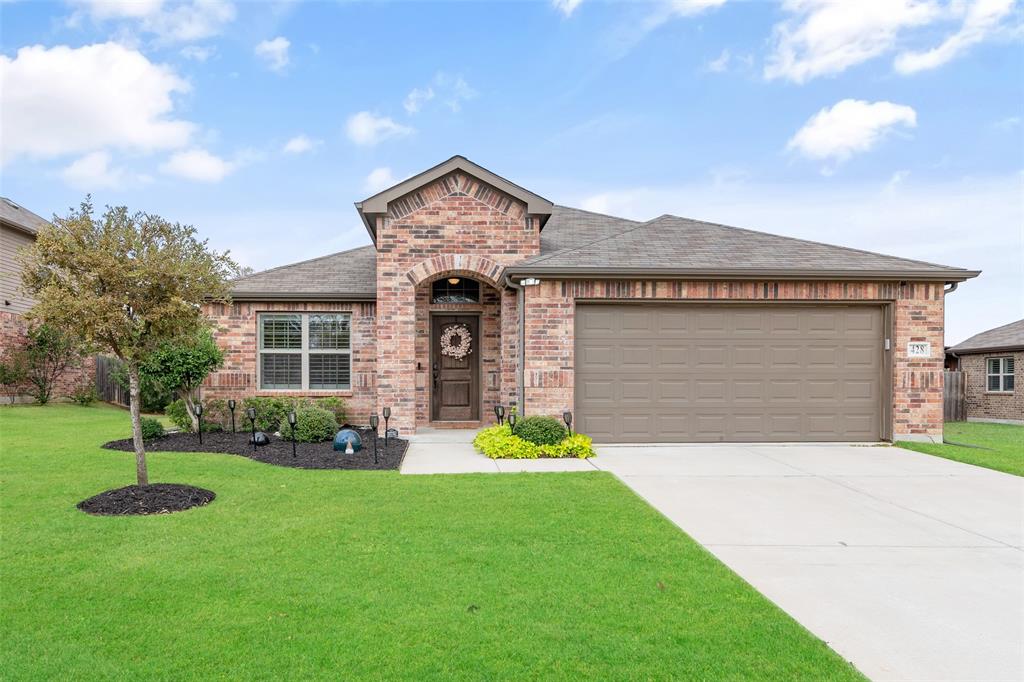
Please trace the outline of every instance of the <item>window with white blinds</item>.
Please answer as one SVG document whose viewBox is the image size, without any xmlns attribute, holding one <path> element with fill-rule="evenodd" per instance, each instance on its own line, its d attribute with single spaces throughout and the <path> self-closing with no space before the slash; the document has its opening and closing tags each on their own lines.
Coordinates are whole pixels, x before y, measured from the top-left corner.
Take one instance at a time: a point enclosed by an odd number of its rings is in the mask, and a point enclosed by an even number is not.
<svg viewBox="0 0 1024 682">
<path fill-rule="evenodd" d="M 264 390 L 347 390 L 351 388 L 351 315 L 344 313 L 267 313 L 259 315 L 259 354 L 258 363 L 260 388 Z"/>
<path fill-rule="evenodd" d="M 1014 357 L 1002 357 L 1000 358 L 987 358 L 987 390 L 990 392 L 1014 392 Z"/>
</svg>

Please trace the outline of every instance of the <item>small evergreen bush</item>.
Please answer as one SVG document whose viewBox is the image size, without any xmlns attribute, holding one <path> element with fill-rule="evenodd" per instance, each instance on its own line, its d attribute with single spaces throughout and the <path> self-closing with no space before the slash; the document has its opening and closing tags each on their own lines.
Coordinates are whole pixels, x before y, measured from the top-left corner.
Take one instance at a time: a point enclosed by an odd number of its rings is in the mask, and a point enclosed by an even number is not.
<svg viewBox="0 0 1024 682">
<path fill-rule="evenodd" d="M 90 406 L 99 400 L 99 397 L 95 382 L 87 380 L 83 382 L 74 389 L 70 396 L 74 402 L 82 406 Z"/>
<path fill-rule="evenodd" d="M 507 425 L 495 426 L 481 430 L 474 439 L 474 446 L 480 452 L 491 459 L 521 459 L 554 458 L 586 458 L 594 456 L 591 438 L 581 434 L 574 434 L 555 444 L 537 445 L 518 436 L 519 429 L 517 424 L 516 435 L 513 435 Z"/>
<path fill-rule="evenodd" d="M 557 445 L 566 437 L 567 433 L 563 424 L 553 416 L 527 416 L 516 423 L 515 435 L 535 445 Z"/>
<path fill-rule="evenodd" d="M 283 423 L 287 427 L 287 414 L 293 407 L 294 401 L 288 399 L 275 397 L 252 397 L 242 400 L 241 409 L 236 411 L 236 415 L 240 415 L 240 422 L 244 428 L 250 427 L 246 412 L 248 408 L 253 407 L 256 411 L 255 425 L 257 430 L 269 433 L 277 432 Z"/>
<path fill-rule="evenodd" d="M 192 431 L 192 424 L 183 400 L 179 399 L 168 403 L 164 409 L 164 413 L 176 427 L 183 431 Z"/>
<path fill-rule="evenodd" d="M 296 425 L 294 434 L 296 442 L 304 442 L 308 443 L 332 440 L 339 428 L 337 421 L 333 412 L 314 405 L 307 404 L 299 406 L 296 410 Z M 286 416 L 280 425 L 280 431 L 282 439 L 291 441 L 292 437 L 292 431 Z"/>
<path fill-rule="evenodd" d="M 165 436 L 165 431 L 161 422 L 155 418 L 145 417 L 141 417 L 141 432 L 144 440 L 150 440 Z"/>
</svg>

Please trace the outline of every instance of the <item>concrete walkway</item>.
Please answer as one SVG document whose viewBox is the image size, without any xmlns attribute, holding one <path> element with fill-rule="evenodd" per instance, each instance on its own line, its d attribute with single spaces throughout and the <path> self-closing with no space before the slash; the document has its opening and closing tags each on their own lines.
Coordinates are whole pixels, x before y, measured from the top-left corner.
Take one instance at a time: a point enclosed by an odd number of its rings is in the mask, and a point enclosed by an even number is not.
<svg viewBox="0 0 1024 682">
<path fill-rule="evenodd" d="M 492 461 L 475 452 L 471 444 L 474 431 L 420 430 L 412 440 L 402 468 L 403 474 L 539 471 L 610 471 L 771 600 L 874 680 L 1023 680 L 1024 673 L 1024 479 L 897 448 L 838 445 L 728 445 L 598 446 L 596 459 Z"/>
</svg>

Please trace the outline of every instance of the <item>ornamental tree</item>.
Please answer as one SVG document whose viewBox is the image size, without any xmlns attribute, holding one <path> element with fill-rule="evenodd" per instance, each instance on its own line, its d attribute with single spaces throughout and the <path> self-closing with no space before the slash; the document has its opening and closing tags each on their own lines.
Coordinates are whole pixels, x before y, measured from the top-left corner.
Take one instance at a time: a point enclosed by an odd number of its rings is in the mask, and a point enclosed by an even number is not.
<svg viewBox="0 0 1024 682">
<path fill-rule="evenodd" d="M 223 352 L 217 345 L 209 328 L 203 328 L 191 337 L 168 343 L 156 350 L 140 368 L 140 375 L 143 382 L 150 382 L 182 399 L 191 420 L 193 430 L 198 432 L 199 424 L 194 405 L 199 401 L 198 390 L 201 384 L 212 371 L 222 366 L 224 358 Z"/>
<path fill-rule="evenodd" d="M 37 299 L 27 317 L 77 335 L 86 343 L 112 353 L 125 363 L 129 384 L 130 406 L 138 485 L 149 485 L 140 419 L 140 368 L 167 344 L 194 337 L 207 324 L 200 309 L 204 301 L 223 302 L 228 299 L 228 280 L 236 276 L 239 267 L 227 254 L 210 250 L 207 241 L 197 239 L 195 229 L 146 213 L 129 213 L 127 207 L 110 207 L 97 219 L 88 196 L 81 206 L 64 217 L 54 217 L 53 224 L 40 230 L 36 242 L 22 253 L 22 278 L 25 289 Z"/>
</svg>

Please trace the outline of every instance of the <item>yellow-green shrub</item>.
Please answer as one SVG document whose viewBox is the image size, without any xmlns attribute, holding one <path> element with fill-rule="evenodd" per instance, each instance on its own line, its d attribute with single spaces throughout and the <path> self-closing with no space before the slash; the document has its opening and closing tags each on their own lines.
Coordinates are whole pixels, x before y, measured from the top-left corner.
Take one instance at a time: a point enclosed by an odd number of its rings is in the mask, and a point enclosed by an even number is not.
<svg viewBox="0 0 1024 682">
<path fill-rule="evenodd" d="M 491 459 L 526 459 L 571 457 L 576 458 L 586 458 L 594 455 L 591 438 L 581 434 L 574 434 L 553 445 L 537 445 L 512 434 L 508 426 L 493 426 L 480 431 L 474 439 L 474 446 L 480 452 Z"/>
</svg>

